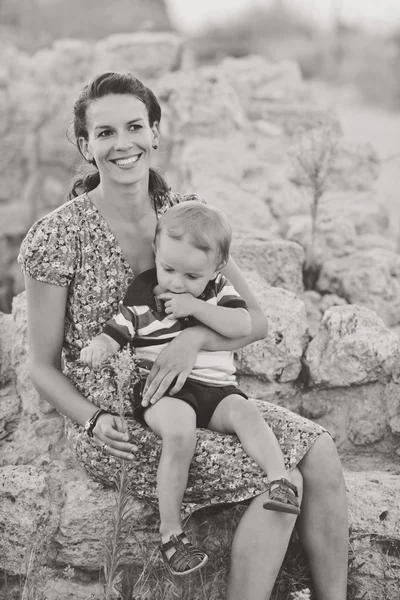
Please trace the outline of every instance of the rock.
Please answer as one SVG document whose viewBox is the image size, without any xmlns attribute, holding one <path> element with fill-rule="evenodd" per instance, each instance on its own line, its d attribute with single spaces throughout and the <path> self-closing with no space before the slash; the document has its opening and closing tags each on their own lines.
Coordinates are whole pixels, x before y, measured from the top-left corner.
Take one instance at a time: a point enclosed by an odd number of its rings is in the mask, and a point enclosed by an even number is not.
<svg viewBox="0 0 400 600">
<path fill-rule="evenodd" d="M 242 270 L 256 270 L 269 285 L 282 288 L 295 294 L 303 292 L 302 268 L 304 260 L 304 253 L 302 248 L 297 244 L 282 240 L 277 240 L 267 241 L 260 239 L 253 235 L 252 237 L 239 238 L 239 236 L 234 237 L 231 250 L 232 255 L 235 261 Z"/>
<path fill-rule="evenodd" d="M 356 230 L 354 225 L 345 215 L 329 216 L 321 216 L 317 217 L 315 237 L 313 251 L 315 263 L 318 265 L 322 265 L 327 261 L 337 256 L 349 255 L 354 249 L 356 237 Z M 287 227 L 286 238 L 301 245 L 304 249 L 306 253 L 311 251 L 311 243 L 312 221 L 311 216 L 305 215 L 291 216 L 287 222 Z"/>
<path fill-rule="evenodd" d="M 16 329 L 12 315 L 6 315 L 0 312 L 0 329 L 1 333 L 0 338 L 0 387 L 15 380 L 14 360 L 13 360 L 12 351 Z"/>
<path fill-rule="evenodd" d="M 328 188 L 338 190 L 370 190 L 380 173 L 380 162 L 376 153 L 371 145 L 367 143 L 363 144 L 354 144 L 342 139 L 339 144 L 335 158 L 330 169 L 328 180 Z"/>
<path fill-rule="evenodd" d="M 93 66 L 94 74 L 110 71 L 125 72 L 131 72 L 140 78 L 148 79 L 160 76 L 179 67 L 182 50 L 182 40 L 178 35 L 168 32 L 153 33 L 149 32 L 131 33 L 126 33 L 113 34 L 95 44 L 94 49 Z"/>
<path fill-rule="evenodd" d="M 270 179 L 270 191 L 267 198 L 267 202 L 271 209 L 273 215 L 279 220 L 282 225 L 283 233 L 287 230 L 290 217 L 295 216 L 300 216 L 310 218 L 311 204 L 311 197 L 308 191 L 296 185 L 288 179 L 288 173 L 286 169 L 282 167 L 279 171 L 274 174 L 274 179 Z"/>
<path fill-rule="evenodd" d="M 317 291 L 324 293 L 329 292 L 334 293 L 346 299 L 349 303 L 364 306 L 376 312 L 385 322 L 390 327 L 400 323 L 400 256 L 392 251 L 378 248 L 361 251 L 357 251 L 345 257 L 331 259 L 323 264 L 317 284 Z"/>
<path fill-rule="evenodd" d="M 277 62 L 269 61 L 262 57 L 253 55 L 237 59 L 231 58 L 224 58 L 219 67 L 229 83 L 235 90 L 248 116 L 253 120 L 264 118 L 270 105 L 274 106 L 281 104 L 286 98 L 296 99 L 300 96 L 304 88 L 300 68 L 294 61 L 285 61 Z M 275 127 L 280 125 L 275 118 L 271 120 Z"/>
<path fill-rule="evenodd" d="M 366 383 L 391 376 L 399 359 L 399 339 L 394 333 L 387 329 L 381 318 L 372 311 L 363 307 L 352 305 L 345 306 L 334 306 L 326 311 L 321 322 L 319 331 L 307 348 L 304 361 L 309 370 L 310 376 L 310 384 L 315 385 L 332 387 Z"/>
<path fill-rule="evenodd" d="M 268 335 L 266 339 L 254 343 L 240 351 L 238 368 L 240 373 L 253 375 L 265 381 L 278 381 L 283 383 L 297 379 L 301 368 L 301 359 L 307 340 L 306 332 L 307 328 L 305 308 L 304 303 L 293 294 L 280 288 L 268 287 L 256 272 L 246 271 L 245 276 L 268 319 Z"/>
<path fill-rule="evenodd" d="M 350 441 L 357 446 L 363 446 L 381 441 L 384 437 L 388 427 L 386 408 L 382 398 L 373 394 L 363 394 L 352 400 L 347 422 L 347 434 Z"/>
<path fill-rule="evenodd" d="M 15 392 L 15 388 L 14 384 L 8 385 L 1 384 L 0 387 L 0 440 L 9 438 L 9 437 L 17 427 L 20 416 L 21 403 Z"/>
<path fill-rule="evenodd" d="M 327 192 L 320 199 L 316 220 L 316 228 L 314 246 L 314 254 L 317 265 L 322 265 L 334 257 L 342 257 L 354 253 L 357 249 L 368 250 L 379 248 L 395 251 L 395 243 L 382 236 L 389 225 L 388 211 L 387 207 L 380 203 L 373 193 L 341 191 L 342 192 Z M 311 233 L 312 229 L 311 208 L 310 206 L 306 214 L 292 215 L 287 218 L 287 226 L 285 237 L 300 244 L 307 251 L 311 245 Z"/>
<path fill-rule="evenodd" d="M 0 537 L 0 569 L 11 575 L 26 573 L 27 566 L 26 561 L 26 551 L 29 546 L 34 543 L 39 529 L 50 520 L 51 503 L 48 491 L 48 476 L 40 469 L 27 465 L 3 466 L 0 470 L 0 521 L 5 528 Z"/>
<path fill-rule="evenodd" d="M 398 572 L 400 568 L 400 561 L 398 551 L 400 540 L 400 533 L 399 476 L 379 470 L 369 470 L 364 472 L 346 471 L 345 476 L 349 508 L 349 518 L 351 525 L 351 539 L 352 553 L 355 558 L 354 569 L 354 579 L 362 594 L 365 590 L 375 598 L 386 598 L 393 600 L 398 599 Z"/>
<path fill-rule="evenodd" d="M 246 171 L 254 166 L 252 153 L 248 147 L 248 143 L 245 137 L 240 132 L 234 132 L 224 139 L 197 137 L 187 141 L 184 148 L 179 156 L 179 163 L 176 168 L 187 174 L 183 185 L 193 184 L 201 189 L 201 182 L 208 178 L 212 181 L 218 179 L 239 185 Z"/>
<path fill-rule="evenodd" d="M 165 100 L 169 108 L 168 116 L 170 135 L 176 144 L 192 140 L 195 137 L 215 138 L 222 139 L 238 131 L 244 130 L 250 126 L 245 113 L 234 90 L 218 70 L 210 67 L 182 72 L 169 73 L 159 80 L 157 84 L 157 90 L 161 98 Z"/>
<path fill-rule="evenodd" d="M 386 236 L 388 235 L 380 234 L 367 233 L 365 234 L 359 235 L 355 238 L 354 243 L 355 249 L 363 251 L 368 250 L 372 248 L 380 248 L 394 252 L 397 250 L 396 245 L 396 241 L 391 239 Z"/>
<path fill-rule="evenodd" d="M 26 302 L 26 296 L 25 292 L 14 298 L 13 303 L 13 317 L 16 327 L 16 333 L 14 339 L 13 355 L 14 355 L 16 379 L 16 390 L 22 402 L 23 408 L 28 414 L 40 414 L 54 411 L 53 407 L 40 397 L 34 388 L 30 376 L 27 349 L 27 325 Z"/>
<path fill-rule="evenodd" d="M 343 217 L 353 223 L 357 235 L 370 234 L 382 234 L 387 228 L 389 223 L 388 208 L 377 196 L 376 192 L 368 191 L 369 192 L 349 190 L 351 191 L 330 191 L 324 194 L 321 198 L 318 213 L 318 219 L 335 218 Z"/>
<path fill-rule="evenodd" d="M 33 80 L 43 87 L 49 85 L 74 86 L 78 80 L 84 84 L 90 78 L 90 74 L 93 70 L 93 44 L 84 40 L 74 39 L 60 39 L 53 42 L 52 48 L 45 48 L 37 51 L 31 60 Z"/>
<path fill-rule="evenodd" d="M 99 600 L 104 597 L 104 587 L 102 583 L 98 582 L 80 583 L 59 577 L 51 577 L 51 580 L 45 585 L 43 590 L 44 600 Z"/>
<path fill-rule="evenodd" d="M 112 511 L 115 507 L 115 495 L 113 489 L 105 487 L 86 478 L 81 480 L 71 481 L 64 487 L 65 498 L 60 517 L 60 525 L 55 537 L 59 550 L 56 557 L 56 563 L 61 566 L 68 565 L 90 571 L 96 571 L 102 563 L 104 552 L 104 541 L 110 536 Z M 149 530 L 154 523 L 154 511 L 143 502 L 133 501 L 130 507 L 130 523 L 136 539 L 136 544 L 132 544 L 126 555 L 132 561 L 140 559 L 139 539 L 146 536 L 156 545 L 159 537 L 155 531 L 151 534 Z"/>
<path fill-rule="evenodd" d="M 332 306 L 339 306 L 347 304 L 346 300 L 334 294 L 327 294 L 322 296 L 314 290 L 306 290 L 299 296 L 305 304 L 308 324 L 308 332 L 311 339 L 317 335 L 322 317 L 326 310 Z"/>
<path fill-rule="evenodd" d="M 271 239 L 276 238 L 279 228 L 276 220 L 272 215 L 269 209 L 261 199 L 253 194 L 245 191 L 229 180 L 225 180 L 218 178 L 211 181 L 207 181 L 203 179 L 203 184 L 181 185 L 179 189 L 197 191 L 209 204 L 218 208 L 228 216 L 233 232 L 233 237 L 248 235 L 267 237 Z M 191 179 L 200 181 L 197 175 Z"/>
</svg>

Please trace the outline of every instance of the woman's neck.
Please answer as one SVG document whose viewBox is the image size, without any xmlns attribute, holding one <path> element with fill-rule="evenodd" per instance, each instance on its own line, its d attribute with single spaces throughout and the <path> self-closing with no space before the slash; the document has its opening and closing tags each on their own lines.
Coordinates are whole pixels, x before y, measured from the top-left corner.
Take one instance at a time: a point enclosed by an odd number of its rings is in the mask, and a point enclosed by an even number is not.
<svg viewBox="0 0 400 600">
<path fill-rule="evenodd" d="M 90 193 L 91 200 L 107 220 L 120 221 L 124 223 L 136 224 L 150 213 L 154 211 L 153 204 L 148 192 L 148 187 L 138 184 L 131 186 L 126 186 L 119 188 L 101 183 L 98 187 Z"/>
</svg>

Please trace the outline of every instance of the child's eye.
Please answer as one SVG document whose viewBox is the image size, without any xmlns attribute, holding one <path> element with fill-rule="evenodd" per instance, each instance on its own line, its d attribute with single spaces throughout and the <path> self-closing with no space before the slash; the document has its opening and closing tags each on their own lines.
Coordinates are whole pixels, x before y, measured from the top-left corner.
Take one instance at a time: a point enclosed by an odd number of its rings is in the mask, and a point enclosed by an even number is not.
<svg viewBox="0 0 400 600">
<path fill-rule="evenodd" d="M 164 271 L 168 273 L 172 273 L 173 271 L 173 269 L 166 267 L 164 267 Z"/>
<path fill-rule="evenodd" d="M 101 138 L 102 137 L 106 137 L 111 134 L 111 131 L 109 130 L 104 130 L 100 132 L 97 137 Z"/>
<path fill-rule="evenodd" d="M 199 277 L 195 275 L 189 275 L 191 274 L 187 275 L 188 279 L 193 280 L 197 280 Z"/>
</svg>

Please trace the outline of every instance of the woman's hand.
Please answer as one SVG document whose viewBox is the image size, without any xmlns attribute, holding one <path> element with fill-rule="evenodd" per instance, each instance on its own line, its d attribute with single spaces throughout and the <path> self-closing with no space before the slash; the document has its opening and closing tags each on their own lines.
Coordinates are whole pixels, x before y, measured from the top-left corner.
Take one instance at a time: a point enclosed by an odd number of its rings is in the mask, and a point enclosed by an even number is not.
<svg viewBox="0 0 400 600">
<path fill-rule="evenodd" d="M 143 394 L 142 405 L 147 406 L 150 404 L 155 404 L 166 392 L 176 378 L 176 381 L 169 393 L 174 394 L 178 393 L 184 384 L 196 361 L 197 356 L 202 344 L 203 336 L 202 328 L 196 326 L 184 330 L 163 349 L 155 361 L 147 379 Z"/>
<path fill-rule="evenodd" d="M 129 442 L 129 437 L 127 425 L 125 420 L 118 416 L 112 415 L 108 413 L 102 413 L 99 417 L 93 430 L 93 438 L 97 445 L 101 447 L 105 453 L 122 459 L 133 460 L 132 453 L 138 450 L 137 446 Z"/>
</svg>

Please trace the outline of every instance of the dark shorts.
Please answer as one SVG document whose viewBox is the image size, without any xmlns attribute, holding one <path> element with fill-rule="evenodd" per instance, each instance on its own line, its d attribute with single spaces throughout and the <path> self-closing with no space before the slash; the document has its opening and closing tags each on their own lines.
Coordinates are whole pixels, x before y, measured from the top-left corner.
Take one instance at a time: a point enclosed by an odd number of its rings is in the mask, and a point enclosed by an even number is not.
<svg viewBox="0 0 400 600">
<path fill-rule="evenodd" d="M 220 402 L 229 395 L 236 394 L 248 399 L 247 395 L 237 387 L 233 385 L 223 386 L 211 386 L 199 383 L 188 379 L 185 383 L 180 391 L 175 395 L 170 395 L 167 391 L 166 396 L 174 397 L 190 405 L 194 410 L 196 414 L 196 424 L 197 428 L 207 428 L 213 414 Z M 133 415 L 136 420 L 147 427 L 147 425 L 144 420 L 144 413 L 148 407 L 141 406 L 142 395 L 142 391 L 144 387 L 144 379 L 134 386 L 133 410 Z M 174 384 L 170 385 L 171 390 Z"/>
</svg>

